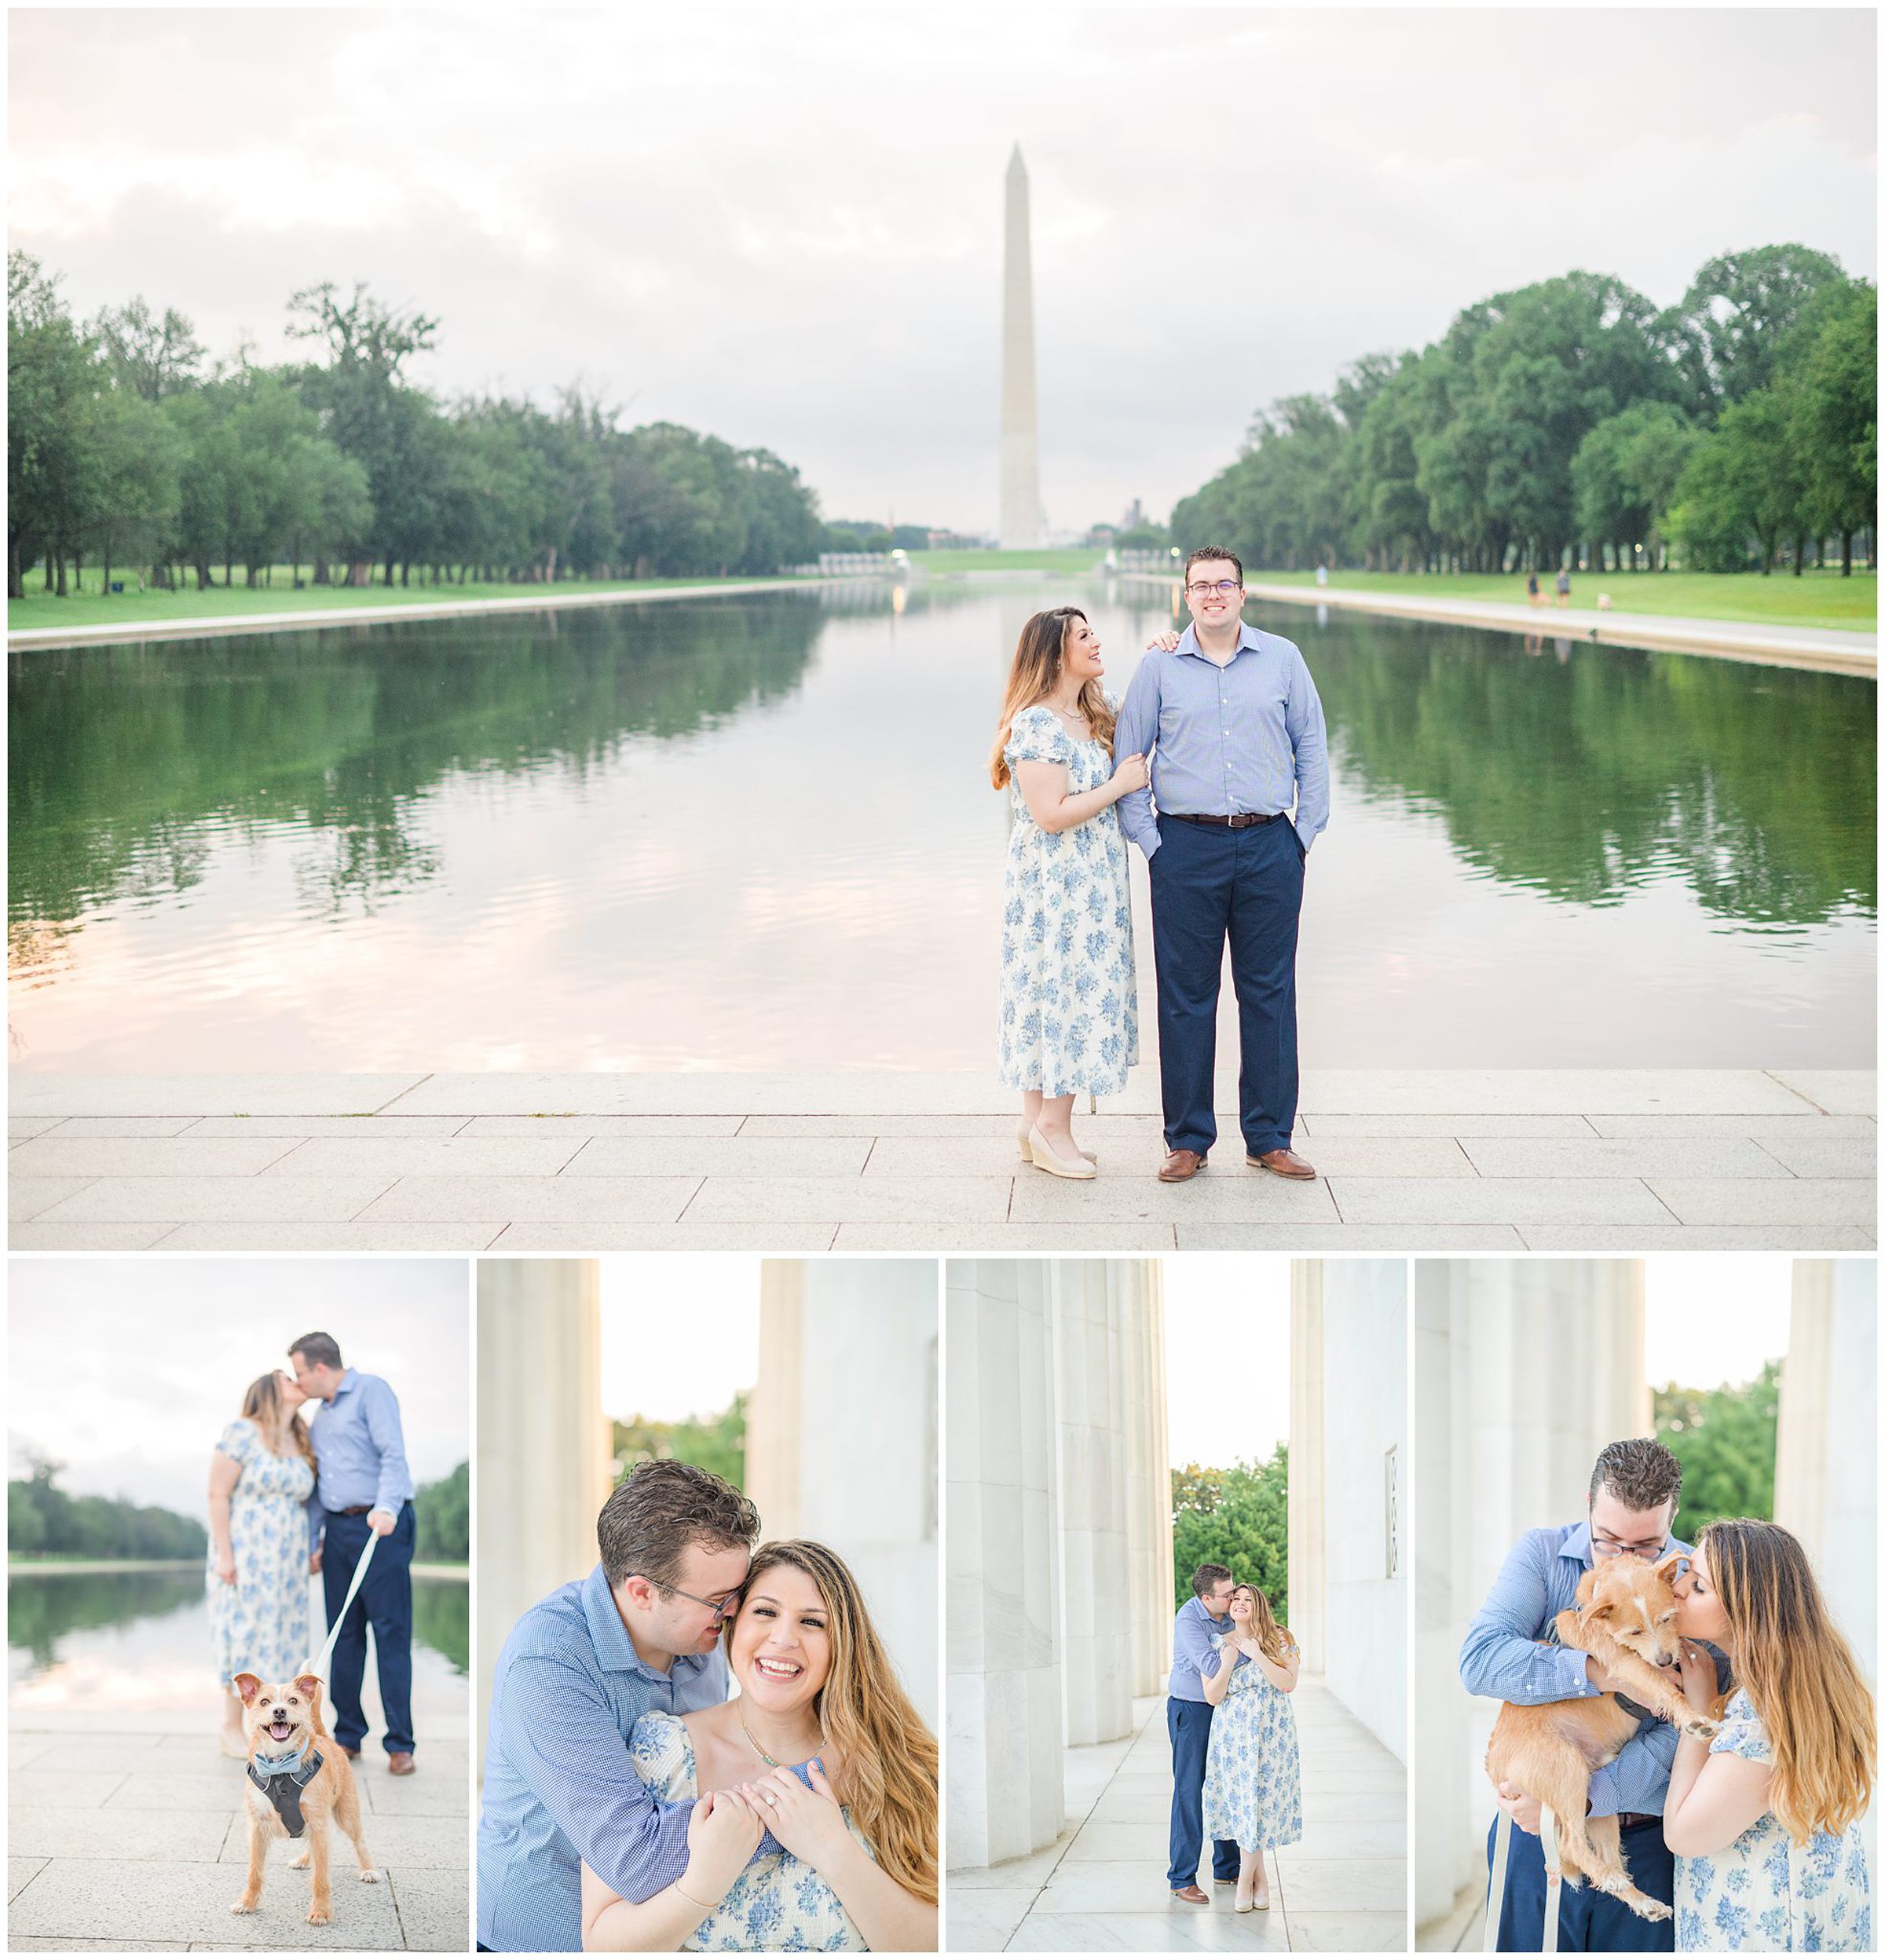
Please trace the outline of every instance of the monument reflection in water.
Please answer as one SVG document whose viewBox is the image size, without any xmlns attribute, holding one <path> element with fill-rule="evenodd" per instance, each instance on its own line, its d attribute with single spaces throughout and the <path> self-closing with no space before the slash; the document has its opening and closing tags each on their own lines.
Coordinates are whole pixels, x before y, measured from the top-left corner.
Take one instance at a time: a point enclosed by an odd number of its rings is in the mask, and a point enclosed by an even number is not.
<svg viewBox="0 0 1885 1960">
<path fill-rule="evenodd" d="M 1169 610 L 1157 587 L 1007 580 L 851 588 L 11 657 L 11 1028 L 14 1066 L 31 1071 L 990 1068 L 1005 799 L 989 789 L 985 763 L 1005 663 L 1029 612 L 1071 598 L 1089 607 L 1118 689 Z M 1331 727 L 1334 822 L 1312 858 L 1300 962 L 1303 1058 L 1309 1066 L 1864 1066 L 1873 1062 L 1876 894 L 1872 683 L 1695 656 L 1535 643 L 1474 630 L 1251 605 L 1250 615 L 1303 645 Z M 1140 966 L 1148 1017 L 1152 977 L 1142 909 Z"/>
<path fill-rule="evenodd" d="M 8 1662 L 9 1704 L 38 1709 L 165 1708 L 196 1701 L 213 1713 L 217 1688 L 202 1567 L 12 1574 L 8 1582 Z M 468 1586 L 463 1579 L 414 1575 L 414 1691 L 419 1702 L 463 1713 L 464 1689 L 451 1686 L 469 1671 Z M 317 1581 L 311 1595 L 310 1628 L 318 1640 L 325 1625 Z"/>
</svg>

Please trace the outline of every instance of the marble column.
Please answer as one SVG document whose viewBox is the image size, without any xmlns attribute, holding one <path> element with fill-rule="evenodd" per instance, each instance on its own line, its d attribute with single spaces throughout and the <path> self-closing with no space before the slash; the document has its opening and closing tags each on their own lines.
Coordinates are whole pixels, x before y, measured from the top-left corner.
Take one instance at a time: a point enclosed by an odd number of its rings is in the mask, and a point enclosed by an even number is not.
<svg viewBox="0 0 1885 1960">
<path fill-rule="evenodd" d="M 1323 1327 L 1325 1262 L 1311 1260 L 1291 1262 L 1290 1478 L 1288 1492 L 1288 1572 L 1287 1623 L 1301 1647 L 1303 1673 L 1321 1676 L 1327 1667 L 1325 1624 L 1326 1546 L 1324 1457 L 1326 1448 Z"/>
<path fill-rule="evenodd" d="M 585 1576 L 598 1560 L 595 1519 L 611 1487 L 609 1428 L 601 1405 L 599 1267 L 594 1260 L 492 1259 L 478 1262 L 476 1590 L 480 1774 L 495 1662 L 514 1622 L 526 1609 L 564 1582 Z"/>
<path fill-rule="evenodd" d="M 1788 1346 L 1781 1381 L 1773 1519 L 1800 1538 L 1819 1581 L 1831 1617 L 1851 1645 L 1869 1682 L 1877 1681 L 1877 1363 L 1876 1267 L 1872 1259 L 1803 1260 L 1794 1261 Z M 1871 1868 L 1877 1870 L 1876 1801 L 1863 1823 Z"/>
<path fill-rule="evenodd" d="M 1302 1638 L 1298 1602 L 1300 1572 L 1306 1605 L 1305 1666 L 1398 1760 L 1407 1761 L 1406 1670 L 1409 1585 L 1404 1509 L 1408 1430 L 1407 1263 L 1404 1260 L 1350 1259 L 1296 1262 L 1293 1290 L 1292 1380 L 1297 1385 L 1290 1459 L 1290 1623 Z"/>
<path fill-rule="evenodd" d="M 1109 1741 L 1130 1733 L 1133 1633 L 1129 1610 L 1126 1296 L 1116 1263 L 1093 1260 L 1055 1261 L 1048 1269 L 1055 1366 L 1061 1629 L 1060 1651 L 1067 1746 Z"/>
<path fill-rule="evenodd" d="M 1058 1522 L 1055 1497 L 1056 1424 L 1048 1276 L 1040 1261 L 951 1260 L 947 1266 L 947 1761 L 949 1866 L 977 1867 L 1020 1856 L 1054 1842 L 1064 1824 L 1063 1688 L 1059 1655 Z"/>
<path fill-rule="evenodd" d="M 746 1490 L 759 1510 L 765 1539 L 803 1537 L 832 1546 L 850 1566 L 879 1635 L 913 1704 L 932 1726 L 940 1722 L 937 1621 L 940 1581 L 936 1476 L 938 1303 L 936 1263 L 926 1259 L 770 1260 L 762 1262 L 759 1377 L 749 1401 Z"/>
<path fill-rule="evenodd" d="M 1585 1512 L 1591 1465 L 1609 1441 L 1652 1433 L 1652 1399 L 1643 1369 L 1643 1268 L 1634 1260 L 1486 1260 L 1418 1262 L 1415 1315 L 1416 1473 L 1415 1712 L 1417 1925 L 1444 1916 L 1483 1870 L 1484 1840 L 1493 1808 L 1481 1764 L 1496 1705 L 1466 1695 L 1458 1679 L 1458 1653 L 1466 1629 L 1512 1545 L 1527 1528 L 1571 1522 Z"/>
<path fill-rule="evenodd" d="M 1156 1260 L 1136 1260 L 1115 1263 L 1126 1300 L 1123 1346 L 1126 1360 L 1128 1603 L 1131 1627 L 1131 1694 L 1136 1696 L 1162 1694 L 1169 1678 L 1173 1602 L 1173 1559 L 1166 1388 L 1162 1270 Z"/>
</svg>

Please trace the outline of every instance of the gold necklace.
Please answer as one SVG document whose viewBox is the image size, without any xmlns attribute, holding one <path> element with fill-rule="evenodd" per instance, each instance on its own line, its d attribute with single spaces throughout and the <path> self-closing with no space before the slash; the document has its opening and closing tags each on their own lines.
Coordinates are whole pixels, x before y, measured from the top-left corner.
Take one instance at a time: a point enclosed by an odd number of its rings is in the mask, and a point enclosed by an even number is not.
<svg viewBox="0 0 1885 1960">
<path fill-rule="evenodd" d="M 740 1713 L 736 1703 L 736 1717 L 749 1743 L 763 1762 L 770 1768 L 777 1768 L 788 1766 L 782 1764 L 760 1746 L 744 1720 L 743 1714 Z M 824 1739 L 821 1730 L 820 1748 L 824 1746 Z"/>
</svg>

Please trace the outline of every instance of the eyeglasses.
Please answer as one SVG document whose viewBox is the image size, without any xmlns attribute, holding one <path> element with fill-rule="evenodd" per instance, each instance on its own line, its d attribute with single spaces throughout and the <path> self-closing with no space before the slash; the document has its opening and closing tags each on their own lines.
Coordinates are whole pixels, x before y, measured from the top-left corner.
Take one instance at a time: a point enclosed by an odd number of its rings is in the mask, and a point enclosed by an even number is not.
<svg viewBox="0 0 1885 1960">
<path fill-rule="evenodd" d="M 702 1598 L 676 1586 L 656 1584 L 664 1594 L 674 1595 L 708 1607 L 717 1619 L 724 1619 L 741 1596 L 744 1588 L 736 1588 L 716 1598 Z"/>
<path fill-rule="evenodd" d="M 1658 1561 L 1667 1552 L 1670 1540 L 1667 1534 L 1661 1541 L 1651 1543 L 1624 1543 L 1601 1534 L 1592 1526 L 1590 1540 L 1593 1550 L 1606 1557 L 1627 1555 Z"/>
<path fill-rule="evenodd" d="M 1236 593 L 1243 589 L 1239 580 L 1223 580 L 1213 583 L 1199 582 L 1188 583 L 1185 588 L 1188 594 L 1199 598 L 1213 593 L 1227 595 Z"/>
</svg>

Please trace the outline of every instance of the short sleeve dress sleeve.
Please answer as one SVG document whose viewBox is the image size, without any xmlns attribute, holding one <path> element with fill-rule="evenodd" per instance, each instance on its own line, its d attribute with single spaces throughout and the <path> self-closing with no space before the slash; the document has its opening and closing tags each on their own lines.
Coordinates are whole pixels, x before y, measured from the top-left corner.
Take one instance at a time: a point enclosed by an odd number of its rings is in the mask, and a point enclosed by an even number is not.
<svg viewBox="0 0 1885 1960">
<path fill-rule="evenodd" d="M 1758 1764 L 1770 1764 L 1774 1761 L 1772 1745 L 1745 1690 L 1740 1690 L 1730 1699 L 1724 1711 L 1722 1722 L 1711 1746 L 1710 1753 L 1736 1756 Z"/>
<path fill-rule="evenodd" d="M 218 1441 L 215 1448 L 244 1468 L 250 1465 L 259 1439 L 253 1425 L 240 1418 L 230 1421 Z"/>
<path fill-rule="evenodd" d="M 665 1711 L 654 1710 L 639 1718 L 631 1729 L 629 1744 L 631 1759 L 635 1772 L 652 1795 L 661 1803 L 693 1800 L 696 1794 L 696 1772 L 691 1742 L 683 1720 Z"/>
<path fill-rule="evenodd" d="M 1038 705 L 1023 710 L 1014 718 L 1003 754 L 1011 769 L 1020 762 L 1071 763 L 1074 751 L 1072 740 L 1049 708 Z"/>
</svg>

